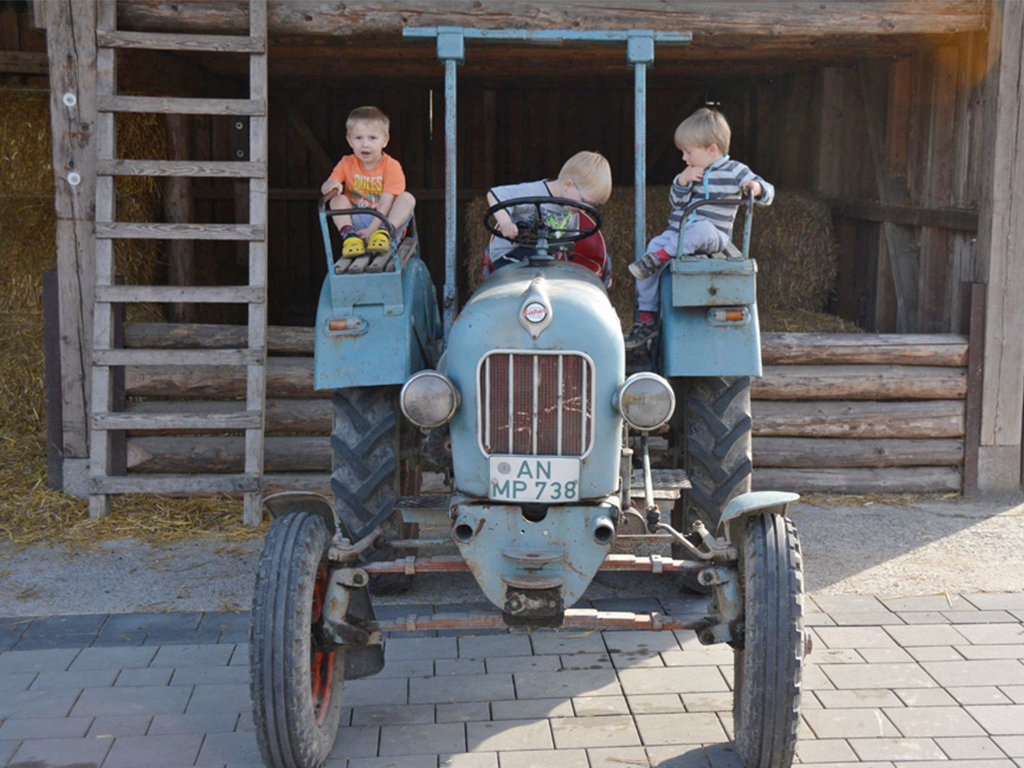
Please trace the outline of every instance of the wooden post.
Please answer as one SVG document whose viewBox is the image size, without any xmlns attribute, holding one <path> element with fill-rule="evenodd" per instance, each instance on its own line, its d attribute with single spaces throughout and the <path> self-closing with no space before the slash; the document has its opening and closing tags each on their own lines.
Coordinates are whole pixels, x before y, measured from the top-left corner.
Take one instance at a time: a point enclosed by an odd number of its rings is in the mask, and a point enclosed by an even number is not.
<svg viewBox="0 0 1024 768">
<path fill-rule="evenodd" d="M 44 330 L 46 426 L 47 476 L 47 487 L 52 490 L 63 490 L 63 452 L 61 378 L 58 276 L 56 270 L 46 270 L 42 275 Z"/>
<path fill-rule="evenodd" d="M 192 178 L 172 175 L 166 179 L 164 204 L 166 221 L 180 223 L 195 221 L 192 191 Z M 195 285 L 194 266 L 194 242 L 190 240 L 172 240 L 168 242 L 169 259 L 168 270 L 169 284 L 186 286 Z M 171 159 L 180 161 L 190 159 L 189 138 L 189 115 L 167 114 L 165 119 L 170 141 Z M 169 318 L 171 322 L 193 322 L 193 305 L 172 302 L 169 306 Z"/>
<path fill-rule="evenodd" d="M 981 273 L 987 286 L 980 442 L 978 460 L 978 491 L 1011 491 L 1020 489 L 1022 424 L 1024 420 L 1024 344 L 1021 340 L 1021 330 L 1024 326 L 1024 261 L 1018 249 L 1024 240 L 1024 152 L 1019 136 L 1024 128 L 1024 82 L 1020 79 L 1024 54 L 1024 2 L 994 2 L 989 43 L 989 64 L 985 84 L 984 154 L 983 158 L 977 251 Z"/>
<path fill-rule="evenodd" d="M 69 0 L 53 0 L 45 4 L 49 65 L 52 147 L 57 225 L 57 261 L 59 278 L 61 383 L 64 457 L 82 459 L 88 456 L 87 407 L 90 385 L 90 336 L 92 332 L 95 243 L 93 229 L 95 202 L 96 45 L 96 4 Z"/>
<path fill-rule="evenodd" d="M 970 283 L 965 287 L 969 287 L 970 331 L 965 431 L 964 486 L 964 496 L 976 495 L 979 489 L 978 482 L 978 467 L 981 431 L 984 347 L 985 341 L 985 309 L 986 287 L 983 283 Z"/>
</svg>

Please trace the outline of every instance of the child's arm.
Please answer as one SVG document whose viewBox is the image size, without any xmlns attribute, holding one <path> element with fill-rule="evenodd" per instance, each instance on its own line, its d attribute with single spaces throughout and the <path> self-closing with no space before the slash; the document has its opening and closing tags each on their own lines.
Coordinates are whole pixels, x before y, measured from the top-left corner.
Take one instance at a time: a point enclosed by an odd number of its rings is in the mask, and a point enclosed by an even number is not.
<svg viewBox="0 0 1024 768">
<path fill-rule="evenodd" d="M 343 189 L 343 186 L 341 182 L 332 175 L 327 178 L 323 183 L 321 187 L 322 196 L 328 194 L 333 189 L 337 189 L 340 193 Z"/>
<path fill-rule="evenodd" d="M 688 172 L 690 168 L 689 166 L 684 172 L 680 174 L 674 179 L 669 192 L 670 205 L 673 210 L 680 210 L 684 208 L 691 202 L 693 193 L 693 185 Z"/>
<path fill-rule="evenodd" d="M 499 229 L 505 237 L 510 239 L 518 236 L 518 228 L 506 210 L 501 210 L 493 214 Z M 486 196 L 488 205 L 492 207 L 499 203 L 492 191 L 488 191 Z"/>
<path fill-rule="evenodd" d="M 773 201 L 775 192 L 774 186 L 755 173 L 748 166 L 742 165 L 738 170 L 737 181 L 738 187 L 742 190 L 750 190 L 754 197 L 755 203 L 762 205 L 770 205 Z"/>
</svg>

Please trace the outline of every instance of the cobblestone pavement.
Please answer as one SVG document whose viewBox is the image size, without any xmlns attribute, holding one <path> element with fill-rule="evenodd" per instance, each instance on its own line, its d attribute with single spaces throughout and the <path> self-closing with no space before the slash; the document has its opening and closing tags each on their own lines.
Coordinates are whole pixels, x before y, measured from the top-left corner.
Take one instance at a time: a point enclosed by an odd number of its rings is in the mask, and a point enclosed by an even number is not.
<svg viewBox="0 0 1024 768">
<path fill-rule="evenodd" d="M 728 648 L 699 646 L 691 632 L 554 632 L 392 637 L 387 644 L 387 665 L 381 676 L 345 684 L 343 723 L 329 766 L 333 768 L 702 768 L 742 768 L 730 745 L 732 658 Z M 0 620 L 0 765 L 39 768 L 164 768 L 261 765 L 250 719 L 245 614 L 172 613 L 71 616 Z M 868 768 L 1024 768 L 1024 594 L 938 595 L 916 597 L 820 596 L 808 600 L 807 618 L 816 646 L 804 674 L 804 699 L 798 760 L 805 764 L 853 765 Z M 704 611 L 700 601 L 661 602 L 631 601 L 631 610 L 656 608 L 675 614 Z M 424 613 L 432 606 L 384 606 L 385 614 Z M 608 610 L 626 609 L 626 601 L 609 600 L 593 606 Z"/>
</svg>

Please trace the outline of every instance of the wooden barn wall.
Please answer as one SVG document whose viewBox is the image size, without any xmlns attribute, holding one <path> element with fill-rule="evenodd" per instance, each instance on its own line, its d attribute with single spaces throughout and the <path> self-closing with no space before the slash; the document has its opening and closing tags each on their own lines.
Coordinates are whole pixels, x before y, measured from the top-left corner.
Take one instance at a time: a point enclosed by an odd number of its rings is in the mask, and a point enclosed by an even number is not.
<svg viewBox="0 0 1024 768">
<path fill-rule="evenodd" d="M 877 332 L 905 331 L 922 333 L 967 332 L 968 313 L 966 283 L 981 278 L 975 248 L 979 182 L 982 100 L 981 88 L 987 44 L 984 33 L 963 36 L 954 44 L 922 50 L 909 57 L 859 62 L 856 66 L 825 69 L 817 74 L 819 140 L 807 148 L 817 159 L 816 190 L 826 198 L 847 203 L 879 201 L 910 208 L 939 210 L 940 215 L 907 214 L 911 248 L 899 256 L 911 262 L 917 304 L 907 328 L 898 328 L 893 266 L 883 223 L 856 218 L 857 214 L 837 216 L 837 231 L 843 253 L 838 284 L 854 286 L 854 290 L 839 292 L 835 308 L 838 314 Z M 877 119 L 878 142 L 886 188 L 879 189 L 864 98 Z M 938 227 L 946 211 L 955 212 L 956 227 Z"/>
<path fill-rule="evenodd" d="M 28 87 L 49 88 L 49 79 L 47 74 L 46 39 L 45 32 L 34 26 L 31 12 L 27 4 L 0 3 L 0 87 Z"/>
</svg>

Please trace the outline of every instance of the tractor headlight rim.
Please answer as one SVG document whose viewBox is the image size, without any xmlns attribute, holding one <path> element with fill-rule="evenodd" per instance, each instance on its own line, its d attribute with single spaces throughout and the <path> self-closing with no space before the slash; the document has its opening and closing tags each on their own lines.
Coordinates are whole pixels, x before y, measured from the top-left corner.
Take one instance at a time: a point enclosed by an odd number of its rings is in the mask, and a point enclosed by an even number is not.
<svg viewBox="0 0 1024 768">
<path fill-rule="evenodd" d="M 615 406 L 629 427 L 637 431 L 648 432 L 656 430 L 668 423 L 675 411 L 675 395 L 670 383 L 659 375 L 647 371 L 631 375 L 616 392 Z"/>
<path fill-rule="evenodd" d="M 403 386 L 400 392 L 400 405 L 403 415 L 415 425 L 425 428 L 433 428 L 441 426 L 451 419 L 459 406 L 460 398 L 458 390 L 450 379 L 437 371 L 429 370 L 414 374 Z"/>
</svg>

